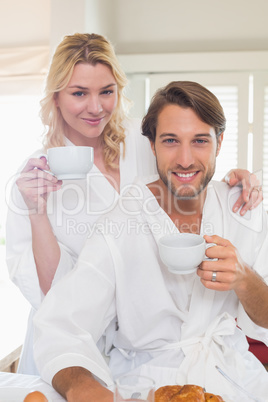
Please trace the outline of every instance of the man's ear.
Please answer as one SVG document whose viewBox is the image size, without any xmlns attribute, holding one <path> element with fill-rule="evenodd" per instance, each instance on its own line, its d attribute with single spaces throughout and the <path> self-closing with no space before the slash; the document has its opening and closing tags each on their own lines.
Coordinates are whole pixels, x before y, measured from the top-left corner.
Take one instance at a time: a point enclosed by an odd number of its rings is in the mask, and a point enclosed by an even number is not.
<svg viewBox="0 0 268 402">
<path fill-rule="evenodd" d="M 221 146 L 223 140 L 224 134 L 224 132 L 223 132 L 218 136 L 217 141 L 217 147 L 216 156 L 218 156 L 220 152 Z"/>
<path fill-rule="evenodd" d="M 150 144 L 152 151 L 155 157 L 156 154 L 155 153 L 155 142 L 154 142 L 150 140 Z"/>
</svg>

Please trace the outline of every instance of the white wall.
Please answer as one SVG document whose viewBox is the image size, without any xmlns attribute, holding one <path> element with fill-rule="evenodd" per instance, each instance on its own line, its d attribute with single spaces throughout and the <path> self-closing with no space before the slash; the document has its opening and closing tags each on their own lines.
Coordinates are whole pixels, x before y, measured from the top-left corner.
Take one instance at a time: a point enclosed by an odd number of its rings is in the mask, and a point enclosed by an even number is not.
<svg viewBox="0 0 268 402">
<path fill-rule="evenodd" d="M 268 50 L 268 0 L 262 0 L 188 0 L 84 0 L 2 0 L 0 6 L 0 47 L 34 45 L 57 44 L 61 39 L 63 35 L 77 31 L 97 31 L 108 36 L 116 47 L 117 53 L 125 54 L 134 53 L 153 53 L 240 50 Z"/>
<path fill-rule="evenodd" d="M 268 8 L 268 0 L 187 0 L 116 0 L 116 9 L 114 39 L 116 43 L 118 53 L 151 53 L 191 51 L 255 50 L 268 49 L 268 26 L 267 22 Z"/>
</svg>

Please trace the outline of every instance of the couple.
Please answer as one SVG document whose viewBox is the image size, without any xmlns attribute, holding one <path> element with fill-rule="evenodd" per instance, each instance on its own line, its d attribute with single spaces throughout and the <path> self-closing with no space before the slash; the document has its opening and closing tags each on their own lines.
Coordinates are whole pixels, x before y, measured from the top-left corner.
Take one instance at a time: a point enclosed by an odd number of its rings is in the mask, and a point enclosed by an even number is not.
<svg viewBox="0 0 268 402">
<path fill-rule="evenodd" d="M 261 205 L 243 216 L 233 213 L 232 206 L 237 197 L 237 188 L 230 189 L 225 183 L 211 181 L 222 142 L 226 123 L 222 108 L 216 97 L 205 88 L 195 82 L 173 82 L 156 92 L 142 124 L 142 132 L 149 140 L 157 162 L 158 177 L 151 183 L 136 182 L 122 194 L 114 211 L 100 218 L 98 228 L 85 244 L 73 271 L 68 274 L 49 292 L 35 318 L 35 358 L 41 376 L 69 401 L 113 401 L 113 380 L 124 373 L 136 373 L 154 378 L 157 388 L 163 385 L 191 383 L 205 387 L 207 391 L 238 400 L 237 391 L 215 369 L 216 364 L 236 381 L 257 397 L 267 400 L 268 390 L 268 374 L 259 361 L 249 352 L 245 334 L 268 344 L 268 288 L 266 284 L 268 273 L 267 219 Z M 207 243 L 214 243 L 215 247 L 209 248 L 206 253 L 211 260 L 202 262 L 196 273 L 181 275 L 170 273 L 159 257 L 158 244 L 160 237 L 169 232 L 190 232 L 204 234 Z M 109 221 L 116 222 L 123 232 L 118 238 L 107 230 Z M 104 360 L 102 352 L 109 356 L 109 364 Z"/>
<path fill-rule="evenodd" d="M 32 306 L 28 322 L 28 326 L 19 363 L 18 372 L 26 374 L 39 374 L 34 362 L 33 353 L 33 316 L 50 288 L 73 269 L 87 237 L 87 232 L 96 226 L 97 219 L 113 208 L 121 193 L 137 178 L 157 174 L 155 160 L 148 139 L 141 135 L 141 123 L 139 119 L 128 118 L 126 111 L 129 103 L 124 94 L 127 80 L 110 42 L 102 36 L 95 34 L 77 33 L 73 35 L 67 35 L 58 46 L 52 59 L 45 86 L 45 96 L 42 100 L 40 114 L 44 127 L 43 148 L 35 151 L 20 170 L 9 199 L 9 209 L 6 228 L 6 249 L 7 263 L 11 278 Z M 49 148 L 61 146 L 75 147 L 80 145 L 94 147 L 94 164 L 86 179 L 75 181 L 65 180 L 63 182 L 45 171 L 49 169 L 46 158 L 41 157 Z M 233 206 L 233 210 L 242 216 L 250 209 L 255 207 L 261 202 L 262 192 L 256 192 L 256 178 L 245 170 L 237 169 L 227 174 L 231 187 L 242 181 L 243 189 Z"/>
</svg>

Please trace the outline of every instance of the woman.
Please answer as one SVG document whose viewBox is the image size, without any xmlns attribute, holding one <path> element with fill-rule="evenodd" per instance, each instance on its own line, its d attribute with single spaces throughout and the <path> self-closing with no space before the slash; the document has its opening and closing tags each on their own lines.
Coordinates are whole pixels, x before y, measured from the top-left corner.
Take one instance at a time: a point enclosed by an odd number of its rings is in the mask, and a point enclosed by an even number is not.
<svg viewBox="0 0 268 402">
<path fill-rule="evenodd" d="M 151 175 L 156 172 L 153 156 L 147 139 L 140 135 L 140 121 L 126 118 L 124 106 L 128 103 L 122 92 L 127 82 L 126 77 L 120 66 L 110 43 L 100 35 L 92 34 L 76 34 L 65 37 L 56 50 L 47 78 L 45 97 L 41 102 L 41 118 L 47 130 L 44 140 L 44 149 L 39 150 L 29 159 L 12 189 L 7 225 L 7 262 L 11 278 L 30 302 L 33 307 L 28 324 L 28 329 L 18 372 L 37 374 L 32 355 L 32 318 L 35 311 L 52 285 L 73 268 L 85 239 L 94 229 L 94 225 L 98 217 L 113 207 L 122 189 L 133 182 L 135 177 Z M 79 145 L 94 147 L 94 166 L 86 180 L 74 181 L 69 180 L 62 182 L 48 173 L 49 168 L 45 157 L 40 157 L 49 147 Z M 231 171 L 230 179 L 234 184 L 248 176 L 248 171 Z M 253 201 L 259 203 L 260 198 L 254 195 L 244 208 L 249 209 Z M 244 191 L 249 192 L 249 180 Z M 116 230 L 115 226 L 106 230 Z M 239 198 L 238 206 L 243 202 Z"/>
</svg>

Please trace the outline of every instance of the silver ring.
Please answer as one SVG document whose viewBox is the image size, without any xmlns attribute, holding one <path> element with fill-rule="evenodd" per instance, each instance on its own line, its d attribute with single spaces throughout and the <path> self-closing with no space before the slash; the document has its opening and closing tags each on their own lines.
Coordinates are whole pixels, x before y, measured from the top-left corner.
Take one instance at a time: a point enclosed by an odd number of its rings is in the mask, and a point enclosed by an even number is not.
<svg viewBox="0 0 268 402">
<path fill-rule="evenodd" d="M 257 186 L 253 187 L 253 190 L 251 191 L 257 191 L 259 193 L 261 190 L 262 192 L 262 186 Z"/>
<path fill-rule="evenodd" d="M 217 272 L 213 272 L 212 275 L 212 279 L 211 280 L 212 282 L 216 282 L 216 280 Z"/>
</svg>

